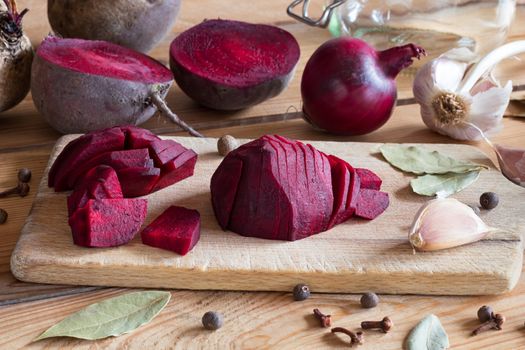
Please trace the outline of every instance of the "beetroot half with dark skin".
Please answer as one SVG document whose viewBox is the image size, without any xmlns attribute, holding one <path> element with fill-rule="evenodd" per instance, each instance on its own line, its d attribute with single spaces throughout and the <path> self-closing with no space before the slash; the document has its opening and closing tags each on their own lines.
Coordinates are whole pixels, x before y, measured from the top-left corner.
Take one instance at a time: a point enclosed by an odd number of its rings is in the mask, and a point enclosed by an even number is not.
<svg viewBox="0 0 525 350">
<path fill-rule="evenodd" d="M 236 110 L 252 106 L 277 95 L 285 89 L 292 77 L 300 55 L 300 48 L 294 37 L 288 32 L 274 26 L 254 24 L 227 20 L 207 20 L 182 33 L 172 42 L 170 49 L 170 65 L 177 83 L 186 94 L 201 105 L 220 110 Z"/>
<path fill-rule="evenodd" d="M 266 135 L 229 152 L 213 175 L 211 181 L 212 204 L 216 218 L 221 228 L 231 230 L 242 235 L 267 239 L 286 240 L 298 240 L 327 230 L 347 220 L 359 211 L 360 216 L 371 219 L 381 214 L 388 206 L 388 194 L 375 190 L 361 189 L 361 182 L 357 171 L 347 162 L 337 157 L 320 152 L 312 146 L 276 135 Z M 362 198 L 359 191 L 365 191 Z"/>
<path fill-rule="evenodd" d="M 81 246 L 88 247 L 112 247 L 125 244 L 132 240 L 142 225 L 147 213 L 147 200 L 143 199 L 105 199 L 93 200 L 88 201 L 84 207 L 78 210 L 70 217 L 69 222 L 72 230 L 74 243 Z"/>
<path fill-rule="evenodd" d="M 186 255 L 196 245 L 200 238 L 200 216 L 199 211 L 176 206 L 172 206 L 167 209 L 141 232 L 142 242 L 147 245 L 172 251 L 180 255 Z"/>
</svg>

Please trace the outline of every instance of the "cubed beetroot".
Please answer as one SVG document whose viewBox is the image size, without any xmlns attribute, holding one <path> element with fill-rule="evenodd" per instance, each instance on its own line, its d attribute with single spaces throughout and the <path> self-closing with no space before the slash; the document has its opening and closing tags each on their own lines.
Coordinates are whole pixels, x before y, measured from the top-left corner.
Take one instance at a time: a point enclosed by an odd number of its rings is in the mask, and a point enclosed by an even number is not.
<svg viewBox="0 0 525 350">
<path fill-rule="evenodd" d="M 135 149 L 148 148 L 151 143 L 155 141 L 161 139 L 157 135 L 146 129 L 131 125 L 127 125 L 125 126 L 120 126 L 121 130 L 125 133 L 126 137 L 125 148 L 128 149 Z"/>
<path fill-rule="evenodd" d="M 100 199 L 98 200 L 90 199 L 83 208 L 79 209 L 70 217 L 69 222 L 72 230 L 74 243 L 81 246 L 88 247 L 112 247 L 125 244 L 132 240 L 140 228 L 146 216 L 147 210 L 147 200 L 143 199 Z"/>
<path fill-rule="evenodd" d="M 380 190 L 382 183 L 382 181 L 380 177 L 369 169 L 361 168 L 355 168 L 356 172 L 360 179 L 360 186 L 365 189 Z"/>
<path fill-rule="evenodd" d="M 78 208 L 82 208 L 91 199 L 123 198 L 122 190 L 116 173 L 114 169 L 105 165 L 100 165 L 88 171 L 78 184 L 73 192 L 67 197 L 68 213 L 70 217 Z"/>
<path fill-rule="evenodd" d="M 161 168 L 170 161 L 176 158 L 188 149 L 177 142 L 172 140 L 158 140 L 151 143 L 149 147 L 151 155 L 155 162 L 156 166 Z"/>
<path fill-rule="evenodd" d="M 158 168 L 135 167 L 133 168 L 126 168 L 118 170 L 117 174 L 121 185 L 123 194 L 126 198 L 143 196 L 151 193 L 153 187 L 157 182 L 162 171 Z"/>
<path fill-rule="evenodd" d="M 58 190 L 64 190 L 73 188 L 78 180 L 90 169 L 99 165 L 107 165 L 118 171 L 119 169 L 135 167 L 147 167 L 151 160 L 148 149 L 144 148 L 142 149 L 138 149 L 114 151 L 107 152 L 93 158 L 80 165 L 66 177 L 68 181 L 67 185 L 60 183 L 55 183 L 55 188 Z"/>
<path fill-rule="evenodd" d="M 372 220 L 380 215 L 388 208 L 389 204 L 389 197 L 388 193 L 383 192 L 375 190 L 367 189 L 361 189 L 359 192 L 359 198 L 357 202 L 357 206 L 355 214 L 360 217 L 365 219 Z"/>
<path fill-rule="evenodd" d="M 68 175 L 78 167 L 90 159 L 106 152 L 124 149 L 125 140 L 125 136 L 119 127 L 116 127 L 88 133 L 70 142 L 62 151 L 54 162 L 49 172 L 48 183 L 49 187 L 56 187 L 56 184 L 67 184 Z M 60 191 L 60 189 L 55 188 L 55 191 Z"/>
<path fill-rule="evenodd" d="M 193 175 L 196 162 L 198 157 L 196 153 L 192 150 L 188 149 L 174 159 L 165 164 L 162 169 L 161 174 L 159 179 L 151 191 L 154 192 L 164 188 L 170 186 L 187 178 Z"/>
<path fill-rule="evenodd" d="M 200 238 L 200 216 L 199 211 L 176 206 L 172 206 L 167 209 L 141 232 L 141 237 L 144 244 L 163 249 L 169 250 L 181 255 L 185 255 L 196 245 Z"/>
</svg>

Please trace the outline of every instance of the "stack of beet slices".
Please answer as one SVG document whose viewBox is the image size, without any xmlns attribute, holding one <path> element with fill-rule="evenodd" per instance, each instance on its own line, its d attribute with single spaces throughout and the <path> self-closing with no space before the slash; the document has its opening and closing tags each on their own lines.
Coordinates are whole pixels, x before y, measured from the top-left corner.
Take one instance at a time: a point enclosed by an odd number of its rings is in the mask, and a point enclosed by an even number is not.
<svg viewBox="0 0 525 350">
<path fill-rule="evenodd" d="M 276 135 L 272 136 L 267 135 L 242 146 L 228 154 L 213 175 L 211 182 L 212 205 L 218 222 L 223 229 L 229 229 L 242 235 L 277 240 L 298 240 L 329 229 L 355 216 L 371 220 L 382 214 L 389 204 L 388 194 L 380 191 L 382 181 L 376 174 L 367 169 L 354 168 L 347 162 L 334 156 L 324 154 L 311 146 Z"/>
<path fill-rule="evenodd" d="M 58 191 L 73 190 L 67 201 L 70 225 L 72 229 L 74 244 L 87 247 L 110 247 L 125 244 L 133 238 L 143 224 L 147 211 L 147 199 L 134 197 L 143 196 L 174 184 L 192 175 L 197 159 L 197 153 L 172 140 L 162 140 L 150 131 L 133 126 L 120 126 L 89 133 L 70 142 L 59 155 L 49 171 L 48 185 Z M 187 228 L 191 231 L 195 229 L 195 225 Z M 176 237 L 182 233 L 174 232 Z M 172 221 L 178 221 L 176 216 Z"/>
</svg>

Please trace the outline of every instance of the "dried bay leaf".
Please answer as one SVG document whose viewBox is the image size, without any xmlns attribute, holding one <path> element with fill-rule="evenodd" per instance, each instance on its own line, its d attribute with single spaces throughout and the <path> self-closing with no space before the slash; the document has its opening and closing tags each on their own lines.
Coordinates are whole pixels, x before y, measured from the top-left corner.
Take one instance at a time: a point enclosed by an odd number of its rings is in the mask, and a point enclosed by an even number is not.
<svg viewBox="0 0 525 350">
<path fill-rule="evenodd" d="M 448 336 L 441 323 L 438 317 L 432 314 L 430 314 L 422 320 L 412 329 L 407 338 L 406 343 L 406 350 L 439 350 L 448 349 L 450 345 L 449 344 Z"/>
<path fill-rule="evenodd" d="M 489 169 L 485 165 L 458 160 L 442 154 L 437 151 L 430 151 L 420 147 L 414 146 L 409 146 L 397 144 L 385 144 L 380 147 L 380 151 L 385 159 L 393 166 L 401 170 L 419 175 L 428 174 L 463 173 L 474 171 L 478 171 L 482 169 Z"/>
<path fill-rule="evenodd" d="M 100 339 L 112 336 L 116 336 L 130 332 L 143 325 L 151 321 L 166 306 L 170 299 L 172 293 L 160 291 L 144 291 L 130 293 L 105 300 L 91 305 L 67 317 L 41 334 L 35 341 L 52 337 L 70 337 L 91 340 Z"/>
<path fill-rule="evenodd" d="M 478 179 L 480 173 L 478 170 L 466 173 L 451 173 L 440 175 L 427 175 L 421 176 L 415 179 L 411 180 L 411 187 L 414 192 L 421 195 L 430 196 L 438 195 L 440 197 L 446 197 L 462 190 L 467 187 Z"/>
</svg>

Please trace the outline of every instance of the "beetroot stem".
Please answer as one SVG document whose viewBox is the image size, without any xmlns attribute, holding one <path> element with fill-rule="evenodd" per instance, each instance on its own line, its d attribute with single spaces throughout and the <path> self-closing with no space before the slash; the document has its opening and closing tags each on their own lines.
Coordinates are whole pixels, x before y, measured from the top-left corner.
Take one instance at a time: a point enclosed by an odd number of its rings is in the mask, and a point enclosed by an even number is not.
<svg viewBox="0 0 525 350">
<path fill-rule="evenodd" d="M 194 129 L 185 122 L 178 117 L 179 116 L 172 112 L 158 92 L 151 92 L 151 98 L 153 103 L 158 109 L 162 113 L 166 115 L 169 119 L 191 135 L 197 137 L 204 137 L 203 135 Z"/>
</svg>

